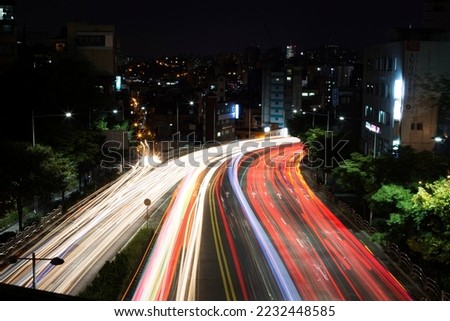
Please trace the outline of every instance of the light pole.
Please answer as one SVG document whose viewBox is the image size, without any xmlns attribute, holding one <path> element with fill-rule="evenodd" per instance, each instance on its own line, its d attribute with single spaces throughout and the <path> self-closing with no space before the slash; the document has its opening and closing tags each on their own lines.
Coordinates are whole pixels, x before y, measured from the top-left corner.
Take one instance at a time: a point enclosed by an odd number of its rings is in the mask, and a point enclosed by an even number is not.
<svg viewBox="0 0 450 321">
<path fill-rule="evenodd" d="M 326 116 L 327 118 L 327 123 L 326 130 L 328 133 L 330 126 L 330 114 L 328 110 L 326 114 L 322 113 L 310 112 L 302 111 L 302 114 L 309 114 L 313 115 L 312 127 L 314 127 L 315 120 L 315 116 Z"/>
<path fill-rule="evenodd" d="M 32 261 L 32 271 L 33 285 L 33 289 L 36 289 L 36 261 L 40 261 L 45 260 L 50 261 L 50 264 L 55 265 L 62 265 L 65 261 L 61 258 L 57 257 L 51 258 L 36 258 L 35 253 L 36 252 L 32 252 L 32 254 L 31 258 L 29 257 L 21 257 L 11 256 L 6 259 L 6 260 L 9 264 L 13 264 L 17 263 L 18 260 L 27 260 Z"/>
<path fill-rule="evenodd" d="M 31 119 L 32 125 L 32 145 L 34 148 L 36 144 L 35 135 L 35 118 L 39 118 L 56 117 L 64 117 L 69 118 L 73 115 L 69 112 L 66 112 L 64 115 L 60 114 L 39 115 L 35 115 L 33 110 L 32 110 L 32 115 Z"/>
</svg>

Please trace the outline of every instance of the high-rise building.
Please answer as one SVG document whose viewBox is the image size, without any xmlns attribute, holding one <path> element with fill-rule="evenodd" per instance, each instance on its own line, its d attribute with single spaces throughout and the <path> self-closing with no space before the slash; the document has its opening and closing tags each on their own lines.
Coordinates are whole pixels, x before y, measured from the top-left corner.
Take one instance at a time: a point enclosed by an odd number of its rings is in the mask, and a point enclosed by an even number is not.
<svg viewBox="0 0 450 321">
<path fill-rule="evenodd" d="M 262 88 L 263 86 L 262 99 L 262 117 L 264 126 L 273 125 L 280 128 L 285 127 L 285 108 L 284 104 L 285 100 L 285 71 L 283 70 L 278 71 L 267 69 L 263 73 L 263 81 Z"/>
<path fill-rule="evenodd" d="M 433 89 L 441 77 L 448 79 L 450 71 L 450 62 L 448 58 L 450 54 L 450 0 L 423 0 L 423 27 L 405 29 L 401 28 L 390 30 L 388 43 L 366 48 L 364 54 L 363 102 L 362 106 L 364 118 L 362 129 L 363 147 L 366 153 L 379 154 L 391 150 L 395 150 L 401 145 L 408 145 L 418 151 L 436 149 L 436 138 L 447 137 L 450 130 L 450 111 L 439 102 L 440 92 Z"/>
<path fill-rule="evenodd" d="M 93 25 L 82 22 L 69 22 L 67 25 L 67 49 L 69 54 L 77 57 L 78 58 L 87 60 L 93 63 L 97 70 L 113 76 L 115 76 L 117 72 L 117 64 L 116 59 L 117 41 L 115 31 L 115 27 L 112 25 Z"/>
<path fill-rule="evenodd" d="M 431 92 L 432 82 L 450 73 L 450 42 L 446 40 L 445 31 L 436 29 L 398 29 L 391 33 L 391 41 L 384 44 L 367 47 L 364 53 L 363 101 L 362 108 L 363 120 L 361 133 L 364 144 L 364 151 L 375 155 L 397 149 L 401 145 L 408 145 L 418 151 L 433 150 L 435 142 L 433 139 L 438 133 L 439 106 L 438 101 L 438 93 Z"/>
</svg>

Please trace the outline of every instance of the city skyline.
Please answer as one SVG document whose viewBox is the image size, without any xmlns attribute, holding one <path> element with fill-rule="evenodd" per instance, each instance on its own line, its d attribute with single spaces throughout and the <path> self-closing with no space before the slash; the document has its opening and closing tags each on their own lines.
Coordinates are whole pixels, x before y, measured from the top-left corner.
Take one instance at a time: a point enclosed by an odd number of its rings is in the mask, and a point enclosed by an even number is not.
<svg viewBox="0 0 450 321">
<path fill-rule="evenodd" d="M 151 57 L 189 53 L 204 55 L 239 51 L 248 46 L 256 46 L 266 49 L 272 47 L 282 47 L 288 44 L 295 44 L 301 50 L 328 44 L 334 44 L 345 48 L 361 49 L 366 46 L 387 41 L 387 31 L 396 28 L 421 27 L 422 15 L 422 0 L 392 2 L 385 0 L 381 0 L 371 7 L 357 1 L 347 1 L 336 3 L 320 1 L 309 3 L 301 3 L 297 1 L 285 1 L 266 3 L 251 1 L 239 2 L 234 0 L 222 3 L 213 3 L 202 0 L 191 3 L 185 1 L 172 3 L 147 3 L 140 1 L 129 1 L 125 7 L 116 6 L 104 0 L 96 1 L 94 5 L 87 1 L 50 1 L 37 2 L 26 0 L 17 0 L 16 19 L 20 33 L 24 30 L 30 32 L 47 32 L 49 37 L 55 37 L 68 22 L 82 21 L 92 25 L 103 24 L 114 25 L 121 45 L 120 54 Z"/>
</svg>

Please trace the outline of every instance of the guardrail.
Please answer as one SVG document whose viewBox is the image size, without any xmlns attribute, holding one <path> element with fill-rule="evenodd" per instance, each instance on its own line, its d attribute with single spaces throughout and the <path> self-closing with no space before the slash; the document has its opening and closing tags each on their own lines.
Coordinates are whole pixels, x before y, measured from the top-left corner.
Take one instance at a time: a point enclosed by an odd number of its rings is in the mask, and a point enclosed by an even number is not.
<svg viewBox="0 0 450 321">
<path fill-rule="evenodd" d="M 369 222 L 365 219 L 346 203 L 340 200 L 338 200 L 337 204 L 340 209 L 348 216 L 350 216 L 355 224 L 361 229 L 366 230 L 369 234 L 373 234 L 377 231 L 375 227 L 371 226 Z"/>
<path fill-rule="evenodd" d="M 390 257 L 394 259 L 398 264 L 402 270 L 408 274 L 425 293 L 429 296 L 428 300 L 435 300 L 450 301 L 450 294 L 441 289 L 438 285 L 436 281 L 427 276 L 419 265 L 413 263 L 407 254 L 401 251 L 397 244 L 393 243 L 387 244 L 386 251 Z"/>
<path fill-rule="evenodd" d="M 444 291 L 438 286 L 437 282 L 425 274 L 420 266 L 413 263 L 407 254 L 401 251 L 396 243 L 390 243 L 386 248 L 387 253 L 399 266 L 404 272 L 408 274 L 411 278 L 428 296 L 427 300 L 441 300 L 446 301 L 450 300 L 450 294 Z M 376 233 L 376 229 L 370 225 L 368 221 L 364 219 L 353 209 L 343 201 L 339 200 L 337 204 L 344 213 L 352 218 L 355 223 L 359 228 L 364 229 L 370 234 Z"/>
<path fill-rule="evenodd" d="M 387 245 L 386 250 L 387 254 L 395 261 L 404 272 L 408 274 L 411 278 L 428 296 L 427 298 L 422 298 L 425 300 L 435 300 L 450 301 L 450 293 L 447 292 L 441 289 L 436 281 L 426 275 L 420 266 L 413 263 L 407 254 L 401 251 L 396 243 L 391 243 Z M 358 228 L 365 230 L 371 235 L 377 231 L 374 227 L 370 225 L 368 221 L 364 219 L 352 208 L 346 203 L 338 199 L 337 205 L 344 214 L 351 218 Z M 335 195 L 324 185 L 320 185 L 319 190 L 324 193 L 328 200 L 334 203 L 336 202 Z"/>
<path fill-rule="evenodd" d="M 12 251 L 16 249 L 24 243 L 34 235 L 42 230 L 46 227 L 54 222 L 58 217 L 62 215 L 62 208 L 63 207 L 59 206 L 52 211 L 41 217 L 39 221 L 25 227 L 23 231 L 17 232 L 15 236 L 10 238 L 4 243 L 0 243 L 0 256 L 5 256 L 9 255 Z"/>
</svg>

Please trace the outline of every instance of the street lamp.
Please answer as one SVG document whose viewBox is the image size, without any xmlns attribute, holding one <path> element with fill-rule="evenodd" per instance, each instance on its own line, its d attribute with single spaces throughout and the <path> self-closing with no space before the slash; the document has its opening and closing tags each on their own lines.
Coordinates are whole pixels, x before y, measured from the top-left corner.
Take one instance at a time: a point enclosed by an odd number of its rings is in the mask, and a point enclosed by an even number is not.
<svg viewBox="0 0 450 321">
<path fill-rule="evenodd" d="M 327 125 L 326 130 L 328 133 L 330 124 L 329 117 L 329 112 L 328 110 L 326 114 L 322 113 L 310 112 L 302 111 L 302 114 L 309 114 L 313 115 L 313 121 L 312 125 L 314 128 L 314 118 L 316 115 L 319 116 L 326 116 L 327 118 Z"/>
<path fill-rule="evenodd" d="M 64 117 L 68 118 L 72 117 L 72 113 L 68 112 L 67 112 L 64 114 L 58 114 L 40 115 L 36 115 L 34 114 L 34 110 L 32 110 L 32 115 L 31 119 L 32 123 L 32 145 L 34 148 L 36 144 L 35 139 L 35 118 L 39 118 L 56 117 Z"/>
<path fill-rule="evenodd" d="M 32 262 L 32 269 L 33 285 L 33 289 L 36 289 L 36 261 L 38 260 L 40 261 L 45 260 L 50 261 L 50 264 L 55 265 L 62 265 L 65 261 L 61 258 L 57 257 L 51 258 L 36 258 L 34 252 L 32 252 L 32 254 L 31 258 L 27 257 L 23 257 L 11 256 L 6 259 L 7 263 L 11 264 L 15 264 L 19 260 L 31 260 Z"/>
</svg>

